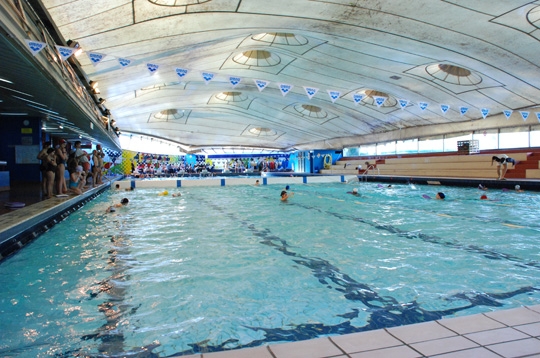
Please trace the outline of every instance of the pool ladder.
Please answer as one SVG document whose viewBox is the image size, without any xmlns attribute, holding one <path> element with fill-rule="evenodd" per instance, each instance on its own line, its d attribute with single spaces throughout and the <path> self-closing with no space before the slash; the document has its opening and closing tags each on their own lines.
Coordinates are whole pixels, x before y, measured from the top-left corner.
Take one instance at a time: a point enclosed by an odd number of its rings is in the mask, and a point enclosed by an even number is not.
<svg viewBox="0 0 540 358">
<path fill-rule="evenodd" d="M 366 181 L 367 183 L 367 179 L 370 171 L 376 170 L 378 175 L 380 174 L 379 169 L 374 165 L 369 165 L 359 178 L 360 183 L 361 182 Z"/>
</svg>

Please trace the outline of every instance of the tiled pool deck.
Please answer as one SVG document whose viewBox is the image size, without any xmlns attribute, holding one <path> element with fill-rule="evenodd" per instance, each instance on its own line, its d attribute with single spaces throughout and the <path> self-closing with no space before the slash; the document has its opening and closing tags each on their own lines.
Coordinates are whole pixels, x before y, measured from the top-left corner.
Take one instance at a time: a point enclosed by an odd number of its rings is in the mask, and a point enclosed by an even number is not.
<svg viewBox="0 0 540 358">
<path fill-rule="evenodd" d="M 479 358 L 512 357 L 540 357 L 540 305 L 535 305 L 474 315 L 390 328 L 338 336 L 333 336 L 305 341 L 266 345 L 261 347 L 210 353 L 202 353 L 184 356 L 190 358 L 330 358 L 377 358 L 450 357 L 454 358 L 469 357 Z M 79 197 L 57 198 L 37 202 L 24 208 L 0 216 L 0 237 L 27 222 L 39 220 L 49 212 L 53 215 L 67 205 L 71 205 L 79 200 L 83 200 L 101 188 L 97 188 Z"/>
<path fill-rule="evenodd" d="M 540 357 L 540 305 L 492 312 L 391 328 L 297 342 L 269 345 L 256 348 L 182 356 L 186 358 L 330 358 L 413 358 L 417 357 L 460 358 Z"/>
</svg>

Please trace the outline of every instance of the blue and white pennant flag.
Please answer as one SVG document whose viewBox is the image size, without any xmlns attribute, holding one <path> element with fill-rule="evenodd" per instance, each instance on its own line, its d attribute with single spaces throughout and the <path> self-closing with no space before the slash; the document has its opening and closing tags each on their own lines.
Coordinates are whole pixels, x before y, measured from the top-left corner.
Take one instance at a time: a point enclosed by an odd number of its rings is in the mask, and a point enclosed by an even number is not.
<svg viewBox="0 0 540 358">
<path fill-rule="evenodd" d="M 236 76 L 230 76 L 229 78 L 229 82 L 232 84 L 233 88 L 235 87 L 241 82 L 241 78 Z"/>
<path fill-rule="evenodd" d="M 378 107 L 380 108 L 384 103 L 387 99 L 387 97 L 379 96 L 373 96 L 374 101 L 377 106 Z"/>
<path fill-rule="evenodd" d="M 450 107 L 450 106 L 445 104 L 441 104 L 440 107 L 443 114 L 445 115 L 448 111 Z"/>
<path fill-rule="evenodd" d="M 42 50 L 46 47 L 46 43 L 38 41 L 36 41 L 25 39 L 25 41 L 27 44 L 27 45 L 33 56 L 35 56 Z"/>
<path fill-rule="evenodd" d="M 487 108 L 482 108 L 481 111 L 482 117 L 485 119 L 489 113 L 489 109 Z"/>
<path fill-rule="evenodd" d="M 327 91 L 332 102 L 333 103 L 335 103 L 337 99 L 341 96 L 341 92 L 340 91 L 328 90 Z"/>
<path fill-rule="evenodd" d="M 267 87 L 270 82 L 265 80 L 255 79 L 254 80 L 254 81 L 259 91 L 260 92 L 261 92 Z"/>
<path fill-rule="evenodd" d="M 202 72 L 201 74 L 203 79 L 205 82 L 205 84 L 207 84 L 214 79 L 215 75 L 215 73 L 209 72 Z"/>
<path fill-rule="evenodd" d="M 398 100 L 399 107 L 403 110 L 408 106 L 409 102 L 409 100 L 401 99 Z"/>
<path fill-rule="evenodd" d="M 189 71 L 188 69 L 180 68 L 175 68 L 175 71 L 179 78 L 180 77 L 182 79 L 187 75 Z"/>
<path fill-rule="evenodd" d="M 309 99 L 311 100 L 315 95 L 318 91 L 320 89 L 312 87 L 308 87 L 304 86 L 304 89 Z"/>
<path fill-rule="evenodd" d="M 92 64 L 95 66 L 102 61 L 106 56 L 105 54 L 94 52 L 89 52 L 87 54 Z"/>
<path fill-rule="evenodd" d="M 151 63 L 147 63 L 146 66 L 148 70 L 151 74 L 153 74 L 157 72 L 159 68 L 159 65 Z"/>
<path fill-rule="evenodd" d="M 56 48 L 59 54 L 62 61 L 65 61 L 74 54 L 75 50 L 74 48 L 63 46 L 55 45 Z"/>
<path fill-rule="evenodd" d="M 133 61 L 131 59 L 125 58 L 118 58 L 118 62 L 122 68 L 125 68 L 131 65 Z"/>
<path fill-rule="evenodd" d="M 524 121 L 526 121 L 529 116 L 529 112 L 525 111 L 520 111 L 520 113 Z"/>
<path fill-rule="evenodd" d="M 423 111 L 427 108 L 429 104 L 426 102 L 419 102 L 418 104 L 419 108 Z"/>
<path fill-rule="evenodd" d="M 291 91 L 294 86 L 289 84 L 280 83 L 278 86 L 280 91 L 281 92 L 283 96 L 285 96 Z"/>
<path fill-rule="evenodd" d="M 355 105 L 358 105 L 366 96 L 365 94 L 355 93 L 357 94 L 353 94 L 353 100 Z"/>
<path fill-rule="evenodd" d="M 508 121 L 508 119 L 509 119 L 513 112 L 512 110 L 504 110 L 503 113 Z"/>
</svg>

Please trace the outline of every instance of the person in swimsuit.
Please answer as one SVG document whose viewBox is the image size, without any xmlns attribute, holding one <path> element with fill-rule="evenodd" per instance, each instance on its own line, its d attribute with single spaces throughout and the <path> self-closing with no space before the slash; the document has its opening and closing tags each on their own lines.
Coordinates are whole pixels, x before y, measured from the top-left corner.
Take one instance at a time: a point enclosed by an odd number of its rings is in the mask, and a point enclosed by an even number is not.
<svg viewBox="0 0 540 358">
<path fill-rule="evenodd" d="M 85 182 L 85 178 L 84 173 L 82 166 L 78 165 L 79 166 L 76 166 L 75 170 L 70 173 L 69 189 L 73 192 L 78 195 L 82 194 L 83 188 Z"/>
<path fill-rule="evenodd" d="M 128 205 L 130 199 L 124 198 L 119 202 L 121 203 L 112 205 L 107 208 L 106 212 L 110 213 L 111 212 L 115 212 L 116 210 L 116 208 L 124 207 Z"/>
<path fill-rule="evenodd" d="M 516 165 L 516 161 L 512 158 L 508 157 L 508 156 L 504 154 L 500 157 L 496 156 L 492 156 L 492 160 L 491 164 L 492 166 L 494 162 L 497 162 L 497 171 L 498 179 L 496 180 L 507 180 L 504 178 L 507 171 L 507 167 L 508 163 L 512 163 L 514 167 Z"/>
<path fill-rule="evenodd" d="M 59 144 L 56 150 L 56 160 L 57 166 L 55 180 L 56 178 L 57 190 L 57 194 L 63 194 L 67 193 L 67 187 L 65 177 L 65 173 L 68 156 L 66 147 L 68 143 L 64 139 L 60 139 Z"/>
<path fill-rule="evenodd" d="M 95 181 L 96 184 L 103 184 L 102 180 L 103 164 L 103 159 L 105 156 L 104 151 L 103 153 L 102 148 L 99 144 L 96 146 L 96 150 L 93 151 L 93 155 L 92 160 L 94 165 L 93 165 L 92 169 L 93 177 Z"/>
<path fill-rule="evenodd" d="M 435 198 L 438 200 L 444 200 L 445 198 L 445 194 L 441 192 L 439 192 L 437 193 Z"/>
<path fill-rule="evenodd" d="M 37 159 L 41 161 L 40 168 L 40 169 L 42 176 L 42 191 L 43 195 L 47 195 L 47 189 L 46 170 L 47 168 L 46 163 L 47 151 L 51 146 L 51 142 L 48 141 L 43 143 L 43 149 L 38 153 L 37 158 Z"/>
<path fill-rule="evenodd" d="M 44 157 L 45 177 L 47 192 L 47 198 L 51 198 L 53 196 L 55 176 L 56 170 L 57 169 L 55 149 L 50 147 L 47 151 L 47 155 Z"/>
<path fill-rule="evenodd" d="M 92 177 L 93 182 L 93 186 L 95 186 L 93 174 L 90 169 L 90 162 L 88 158 L 88 153 L 85 151 L 81 149 L 81 141 L 77 141 L 74 143 L 74 147 L 75 157 L 80 165 L 82 166 L 85 174 L 85 178 L 88 179 L 88 176 Z"/>
<path fill-rule="evenodd" d="M 292 191 L 289 195 L 287 192 L 288 191 L 283 190 L 281 193 L 281 201 L 287 201 L 288 198 L 292 198 L 294 195 L 294 194 Z"/>
</svg>

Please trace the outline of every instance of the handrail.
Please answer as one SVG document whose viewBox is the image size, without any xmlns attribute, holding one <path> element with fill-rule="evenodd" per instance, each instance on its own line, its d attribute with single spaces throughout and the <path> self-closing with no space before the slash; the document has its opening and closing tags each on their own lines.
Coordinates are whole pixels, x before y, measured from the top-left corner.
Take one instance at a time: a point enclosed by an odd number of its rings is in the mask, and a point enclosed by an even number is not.
<svg viewBox="0 0 540 358">
<path fill-rule="evenodd" d="M 377 175 L 381 174 L 380 173 L 379 168 L 374 165 L 369 165 L 364 171 L 361 176 L 360 175 L 359 181 L 364 181 L 364 177 L 366 182 L 367 182 L 369 171 L 372 170 L 376 169 L 377 171 Z"/>
</svg>

